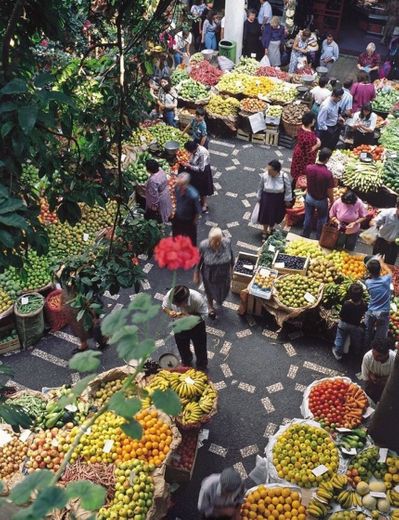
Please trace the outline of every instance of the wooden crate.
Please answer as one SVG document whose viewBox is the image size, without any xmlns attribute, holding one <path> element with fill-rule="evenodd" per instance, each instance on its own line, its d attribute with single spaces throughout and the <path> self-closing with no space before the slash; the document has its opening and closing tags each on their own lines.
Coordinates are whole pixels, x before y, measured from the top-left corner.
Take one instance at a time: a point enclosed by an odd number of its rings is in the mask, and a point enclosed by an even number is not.
<svg viewBox="0 0 399 520">
<path fill-rule="evenodd" d="M 280 251 L 277 250 L 274 257 L 272 264 L 272 268 L 279 272 L 280 275 L 286 275 L 297 274 L 301 275 L 306 276 L 306 274 L 310 264 L 310 256 L 304 257 L 297 257 L 300 258 L 305 258 L 305 263 L 303 269 L 294 269 L 276 266 L 276 260 Z M 292 255 L 287 255 L 290 256 L 294 256 Z"/>
<path fill-rule="evenodd" d="M 252 142 L 254 143 L 261 144 L 265 144 L 266 138 L 266 132 L 259 132 L 257 133 L 252 135 Z"/>
<path fill-rule="evenodd" d="M 247 288 L 249 282 L 247 281 L 245 282 L 237 280 L 232 280 L 231 285 L 231 292 L 238 295 L 245 289 Z"/>
<path fill-rule="evenodd" d="M 18 336 L 17 337 L 4 343 L 0 343 L 0 355 L 11 352 L 20 350 L 21 346 Z M 16 326 L 14 322 L 11 322 L 7 324 L 0 327 L 0 339 L 8 336 L 12 330 L 16 330 Z"/>
<path fill-rule="evenodd" d="M 271 125 L 269 126 L 271 127 L 266 129 L 265 144 L 268 145 L 273 146 L 277 146 L 279 142 L 279 132 L 278 127 L 274 126 L 275 125 Z"/>
<path fill-rule="evenodd" d="M 172 457 L 166 466 L 165 477 L 166 482 L 170 483 L 182 483 L 187 482 L 191 480 L 194 469 L 198 451 L 198 435 L 200 430 L 190 430 L 186 431 L 181 431 L 182 436 L 182 440 L 181 447 L 185 441 L 185 436 L 190 435 L 195 435 L 197 439 L 195 450 L 192 463 L 190 470 L 173 465 L 172 463 L 173 457 L 178 462 L 180 456 L 179 453 L 180 446 L 172 455 Z"/>
<path fill-rule="evenodd" d="M 251 141 L 252 134 L 249 132 L 245 132 L 244 130 L 238 129 L 237 132 L 237 139 L 243 140 L 248 142 L 252 142 Z"/>
<path fill-rule="evenodd" d="M 253 254 L 240 251 L 237 256 L 235 264 L 239 259 L 245 260 L 249 260 L 252 265 L 253 262 L 254 266 L 253 274 L 247 274 L 239 272 L 233 271 L 231 286 L 231 291 L 235 294 L 240 294 L 241 291 L 247 288 L 248 285 L 252 279 L 255 272 L 256 264 L 258 256 Z"/>
</svg>

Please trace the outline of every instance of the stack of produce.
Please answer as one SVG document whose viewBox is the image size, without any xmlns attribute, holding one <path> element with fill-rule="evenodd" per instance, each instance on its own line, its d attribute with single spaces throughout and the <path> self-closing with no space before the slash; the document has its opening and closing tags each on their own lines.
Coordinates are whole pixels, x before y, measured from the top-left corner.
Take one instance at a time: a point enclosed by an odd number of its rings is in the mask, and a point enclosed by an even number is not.
<svg viewBox="0 0 399 520">
<path fill-rule="evenodd" d="M 217 86 L 219 92 L 224 92 L 232 94 L 239 94 L 243 92 L 250 81 L 250 76 L 236 72 L 230 72 L 232 73 L 227 73 L 222 76 Z"/>
<path fill-rule="evenodd" d="M 190 369 L 183 373 L 162 370 L 152 378 L 146 389 L 149 393 L 149 397 L 145 400 L 144 405 L 148 407 L 151 403 L 151 395 L 156 389 L 165 390 L 171 387 L 178 395 L 182 404 L 182 411 L 178 418 L 182 425 L 186 426 L 198 423 L 204 420 L 216 406 L 217 395 L 216 391 L 209 381 L 205 373 L 194 369 Z"/>
<path fill-rule="evenodd" d="M 28 445 L 20 440 L 17 436 L 13 435 L 13 436 L 10 442 L 0 448 L 0 479 L 5 479 L 10 477 L 14 474 L 20 470 L 20 466 L 24 461 L 28 451 Z"/>
<path fill-rule="evenodd" d="M 178 129 L 163 123 L 160 123 L 149 128 L 149 131 L 153 137 L 153 140 L 156 140 L 161 147 L 163 147 L 167 141 L 177 141 L 182 148 L 187 141 L 189 137 Z"/>
<path fill-rule="evenodd" d="M 286 246 L 285 252 L 288 254 L 307 257 L 308 255 L 312 260 L 314 259 L 323 258 L 325 255 L 323 251 L 317 243 L 313 241 L 308 241 L 303 239 L 299 239 L 288 243 Z"/>
<path fill-rule="evenodd" d="M 225 97 L 218 95 L 212 95 L 206 109 L 208 113 L 212 116 L 231 117 L 236 117 L 238 113 L 240 106 L 240 102 L 236 99 L 232 97 Z"/>
<path fill-rule="evenodd" d="M 347 297 L 349 288 L 356 280 L 353 278 L 343 276 L 339 279 L 339 283 L 332 282 L 328 284 L 324 287 L 323 296 L 323 305 L 328 308 L 334 308 L 338 312 L 340 311 L 343 303 Z M 369 297 L 368 296 L 368 292 L 364 290 L 364 299 L 367 303 Z"/>
<path fill-rule="evenodd" d="M 137 147 L 147 146 L 154 141 L 154 138 L 152 134 L 146 128 L 142 128 L 134 131 L 131 136 L 128 142 L 132 145 L 132 146 Z"/>
<path fill-rule="evenodd" d="M 266 115 L 267 117 L 276 118 L 280 118 L 282 114 L 283 110 L 283 107 L 279 105 L 269 105 L 267 109 Z"/>
<path fill-rule="evenodd" d="M 0 314 L 4 313 L 6 311 L 12 306 L 13 302 L 7 292 L 0 287 Z"/>
<path fill-rule="evenodd" d="M 260 66 L 256 71 L 256 75 L 260 76 L 264 76 L 277 78 L 284 81 L 288 81 L 289 79 L 289 75 L 288 73 L 283 71 L 278 68 L 269 66 Z"/>
<path fill-rule="evenodd" d="M 334 475 L 329 481 L 321 482 L 307 508 L 307 512 L 310 517 L 319 519 L 324 518 L 328 514 L 330 502 L 337 499 L 337 497 L 347 488 L 348 478 L 344 475 Z M 356 518 L 351 518 L 350 520 L 356 520 Z"/>
<path fill-rule="evenodd" d="M 367 443 L 367 430 L 363 428 L 359 428 L 348 431 L 342 432 L 341 431 L 337 439 L 338 440 L 337 444 L 341 450 L 345 450 L 351 452 L 354 450 L 360 450 L 364 449 Z M 344 455 L 348 455 L 348 453 L 345 454 L 345 451 L 343 451 Z"/>
<path fill-rule="evenodd" d="M 255 75 L 257 71 L 260 66 L 259 62 L 256 59 L 242 56 L 237 64 L 234 69 L 234 72 L 250 75 Z"/>
<path fill-rule="evenodd" d="M 254 519 L 258 520 L 265 519 L 278 519 L 283 518 L 287 520 L 295 519 L 302 520 L 306 520 L 306 507 L 302 504 L 300 494 L 294 489 L 286 487 L 267 487 L 263 484 L 248 491 L 244 499 L 241 509 L 241 520 L 247 520 Z"/>
<path fill-rule="evenodd" d="M 12 342 L 19 343 L 19 340 L 18 335 L 15 329 L 11 329 L 13 330 L 9 330 L 6 334 L 8 334 L 1 337 L 0 338 L 0 347 L 4 346 L 4 345 L 9 343 Z"/>
<path fill-rule="evenodd" d="M 379 143 L 384 146 L 386 150 L 399 151 L 399 119 L 395 119 L 389 118 L 389 122 L 381 131 L 381 136 L 379 140 Z"/>
<path fill-rule="evenodd" d="M 262 247 L 259 256 L 259 265 L 267 267 L 271 267 L 276 251 L 284 252 L 286 245 L 286 233 L 285 233 L 277 229 L 267 240 Z"/>
<path fill-rule="evenodd" d="M 272 276 L 269 271 L 268 274 L 263 274 L 264 268 L 261 268 L 255 275 L 253 282 L 253 287 L 261 291 L 270 291 L 276 278 L 276 276 Z"/>
<path fill-rule="evenodd" d="M 23 292 L 32 291 L 47 286 L 51 281 L 49 259 L 45 256 L 38 256 L 36 252 L 32 250 L 29 250 L 27 256 L 27 261 L 25 264 L 25 273 L 21 273 L 22 270 L 10 267 L 0 274 L 0 287 L 8 294 L 9 299 L 5 298 L 1 301 L 8 305 L 10 299 L 14 301 L 19 294 Z M 56 226 L 51 226 L 49 230 L 50 237 L 52 229 Z"/>
<path fill-rule="evenodd" d="M 46 199 L 42 197 L 40 200 L 40 213 L 38 218 L 41 223 L 44 224 L 51 224 L 55 223 L 59 220 L 55 211 L 50 211 L 49 205 L 47 200 Z"/>
<path fill-rule="evenodd" d="M 352 150 L 353 154 L 359 157 L 362 153 L 366 153 L 367 155 L 371 156 L 374 161 L 379 161 L 383 160 L 383 157 L 385 153 L 385 150 L 383 146 L 360 145 Z"/>
<path fill-rule="evenodd" d="M 244 95 L 251 97 L 266 96 L 271 92 L 272 92 L 275 87 L 275 82 L 267 77 L 261 76 L 263 77 L 251 77 L 247 83 L 243 91 Z"/>
<path fill-rule="evenodd" d="M 304 422 L 290 424 L 277 438 L 272 450 L 273 457 L 272 461 L 280 478 L 304 488 L 311 488 L 323 481 L 329 480 L 338 469 L 339 461 L 339 454 L 328 432 L 323 429 Z M 329 470 L 321 475 L 317 476 L 311 471 L 323 463 Z"/>
<path fill-rule="evenodd" d="M 190 58 L 190 63 L 191 65 L 204 61 L 205 59 L 204 55 L 200 52 L 196 53 L 194 53 Z"/>
<path fill-rule="evenodd" d="M 129 164 L 125 171 L 128 178 L 134 183 L 141 184 L 145 184 L 149 177 L 149 175 L 146 169 L 146 161 L 154 157 L 148 152 L 142 152 L 137 155 L 135 162 Z M 157 161 L 162 169 L 166 172 L 168 172 L 170 168 L 169 163 L 165 159 L 157 158 Z"/>
<path fill-rule="evenodd" d="M 357 385 L 339 378 L 325 380 L 312 386 L 308 399 L 308 403 L 309 409 L 317 421 L 332 428 L 336 427 L 355 428 L 361 423 L 363 414 L 368 405 L 367 397 L 363 390 Z"/>
<path fill-rule="evenodd" d="M 387 158 L 384 164 L 383 175 L 383 183 L 388 187 L 397 193 L 399 193 L 399 158 L 395 157 Z"/>
<path fill-rule="evenodd" d="M 345 171 L 346 165 L 353 153 L 347 151 L 339 150 L 335 150 L 327 164 L 328 168 L 336 179 L 340 180 L 342 178 Z"/>
<path fill-rule="evenodd" d="M 191 68 L 190 75 L 192 79 L 203 84 L 207 86 L 213 86 L 217 84 L 220 78 L 224 74 L 221 70 L 216 67 L 212 65 L 206 60 L 194 65 Z"/>
<path fill-rule="evenodd" d="M 110 380 L 104 380 L 97 384 L 95 390 L 91 391 L 90 399 L 91 405 L 98 409 L 115 393 L 119 391 L 122 387 L 126 380 L 126 376 L 122 377 L 118 377 L 114 379 Z"/>
<path fill-rule="evenodd" d="M 115 483 L 115 495 L 112 501 L 100 509 L 97 516 L 98 520 L 126 518 L 133 518 L 139 520 L 145 519 L 149 510 L 153 504 L 154 486 L 153 478 L 150 474 L 150 466 L 137 460 L 132 460 L 121 463 L 114 469 Z"/>
<path fill-rule="evenodd" d="M 282 120 L 286 123 L 292 125 L 302 125 L 302 118 L 305 113 L 309 112 L 309 108 L 307 104 L 295 102 L 285 106 L 282 113 Z"/>
<path fill-rule="evenodd" d="M 53 471 L 57 471 L 64 458 L 65 453 L 69 447 L 67 440 L 71 432 L 73 425 L 72 423 L 67 423 L 63 429 L 54 428 L 47 430 L 40 430 L 34 437 L 30 445 L 27 453 L 28 457 L 27 468 L 29 473 L 31 473 L 38 469 L 48 469 Z"/>
<path fill-rule="evenodd" d="M 398 296 L 394 298 L 393 299 L 391 303 L 390 317 L 390 321 L 389 326 L 390 333 L 393 338 L 395 341 L 399 341 L 399 298 Z"/>
<path fill-rule="evenodd" d="M 296 274 L 281 277 L 274 284 L 278 299 L 281 303 L 290 308 L 302 308 L 314 303 L 318 300 L 321 287 L 320 282 L 304 276 Z"/>
<path fill-rule="evenodd" d="M 395 90 L 388 89 L 382 89 L 378 91 L 376 96 L 372 103 L 373 109 L 375 111 L 388 113 L 391 110 L 392 106 L 399 102 L 399 91 Z"/>
<path fill-rule="evenodd" d="M 295 270 L 303 270 L 305 266 L 307 258 L 305 257 L 290 255 L 279 252 L 275 260 L 275 264 L 284 264 L 284 268 Z"/>
<path fill-rule="evenodd" d="M 244 112 L 252 113 L 265 112 L 265 111 L 267 107 L 267 103 L 259 99 L 253 98 L 245 98 L 241 101 L 240 106 L 241 110 L 246 111 Z"/>
<path fill-rule="evenodd" d="M 35 428 L 46 428 L 46 402 L 38 395 L 25 394 L 21 394 L 16 397 L 8 399 L 6 403 L 11 405 L 18 406 L 22 407 L 25 412 L 31 419 Z"/>
<path fill-rule="evenodd" d="M 355 280 L 359 280 L 364 278 L 366 271 L 363 257 L 350 255 L 345 251 L 332 251 L 327 257 L 327 259 L 331 260 L 335 265 L 337 269 L 342 275 L 346 276 Z"/>
<path fill-rule="evenodd" d="M 353 458 L 352 458 L 347 470 L 347 475 L 350 481 L 353 485 L 357 485 L 361 480 L 368 481 L 373 477 L 378 480 L 382 480 L 387 471 L 387 467 L 385 463 L 379 461 L 379 449 L 376 447 L 370 447 L 360 453 Z"/>
<path fill-rule="evenodd" d="M 371 163 L 366 163 L 354 158 L 350 158 L 347 162 L 342 180 L 345 185 L 351 189 L 358 190 L 367 193 L 377 191 L 382 185 L 383 162 L 378 161 Z"/>
<path fill-rule="evenodd" d="M 102 486 L 107 490 L 106 503 L 109 503 L 115 497 L 115 488 L 116 484 L 115 479 L 115 466 L 112 464 L 102 464 L 96 463 L 86 464 L 79 461 L 72 464 L 67 465 L 66 469 L 61 478 L 61 483 L 64 485 L 74 481 L 86 480 Z M 118 490 L 122 488 L 122 487 L 118 485 Z"/>
<path fill-rule="evenodd" d="M 334 263 L 330 260 L 324 257 L 320 257 L 312 260 L 307 273 L 308 276 L 320 282 L 325 283 L 332 283 L 337 279 L 339 275 L 336 267 Z"/>
<path fill-rule="evenodd" d="M 189 79 L 189 77 L 188 73 L 186 69 L 176 68 L 173 72 L 171 76 L 171 81 L 174 86 L 178 85 L 181 81 Z"/>
<path fill-rule="evenodd" d="M 283 104 L 289 103 L 293 101 L 297 96 L 297 89 L 293 86 L 284 82 L 276 83 L 276 84 L 273 90 L 268 94 L 268 98 L 271 102 L 275 102 Z"/>
<path fill-rule="evenodd" d="M 205 86 L 198 82 L 190 79 L 180 82 L 177 88 L 179 98 L 187 101 L 196 102 L 207 99 L 209 95 L 209 91 Z"/>
<path fill-rule="evenodd" d="M 184 149 L 179 149 L 176 154 L 176 159 L 178 164 L 179 163 L 180 164 L 189 162 L 190 158 L 190 154 Z"/>
</svg>

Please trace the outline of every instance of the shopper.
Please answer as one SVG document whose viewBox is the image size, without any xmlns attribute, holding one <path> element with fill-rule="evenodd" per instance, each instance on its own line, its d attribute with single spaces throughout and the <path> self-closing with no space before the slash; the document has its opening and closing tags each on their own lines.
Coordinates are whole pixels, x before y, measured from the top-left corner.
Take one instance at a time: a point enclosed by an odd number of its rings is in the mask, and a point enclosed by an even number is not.
<svg viewBox="0 0 399 520">
<path fill-rule="evenodd" d="M 377 119 L 377 114 L 373 112 L 371 104 L 366 104 L 362 106 L 360 111 L 355 113 L 353 118 L 353 122 L 354 136 L 353 143 L 354 147 L 362 145 L 374 145 L 376 141 L 374 133 L 376 127 Z"/>
<path fill-rule="evenodd" d="M 280 224 L 284 218 L 287 206 L 289 207 L 292 201 L 291 178 L 281 171 L 282 167 L 281 163 L 277 160 L 273 160 L 268 163 L 267 170 L 262 174 L 257 194 L 257 199 L 259 203 L 259 211 L 258 222 L 263 225 L 264 231 L 262 239 L 273 233 L 275 224 Z"/>
<path fill-rule="evenodd" d="M 217 19 L 217 15 L 213 10 L 208 10 L 205 21 L 203 22 L 202 29 L 202 43 L 205 49 L 212 50 L 217 50 L 217 39 L 216 34 L 219 27 L 219 23 Z"/>
<path fill-rule="evenodd" d="M 159 57 L 154 59 L 154 63 L 153 78 L 155 82 L 159 84 L 160 83 L 162 79 L 167 79 L 170 77 L 171 71 L 168 62 L 167 56 L 163 55 Z"/>
<path fill-rule="evenodd" d="M 333 203 L 330 209 L 329 215 L 332 222 L 337 225 L 340 231 L 340 235 L 336 247 L 338 249 L 345 249 L 351 251 L 355 249 L 360 230 L 361 223 L 366 220 L 368 213 L 367 209 L 364 204 L 353 191 L 349 190 Z"/>
<path fill-rule="evenodd" d="M 291 55 L 289 67 L 288 71 L 291 73 L 295 73 L 299 65 L 307 62 L 307 54 L 313 51 L 313 47 L 310 45 L 311 41 L 312 34 L 309 28 L 305 28 L 297 35 L 294 41 L 292 50 Z"/>
<path fill-rule="evenodd" d="M 325 147 L 333 150 L 336 148 L 340 134 L 343 120 L 339 114 L 339 104 L 344 93 L 342 88 L 339 87 L 334 89 L 330 97 L 324 100 L 321 105 L 318 113 L 317 122 L 318 129 L 321 142 L 321 147 Z"/>
<path fill-rule="evenodd" d="M 168 78 L 162 78 L 161 81 L 161 86 L 159 90 L 158 97 L 158 104 L 159 110 L 163 117 L 165 123 L 170 126 L 176 126 L 175 119 L 175 110 L 177 107 L 177 94 L 174 88 L 172 88 L 171 80 Z"/>
<path fill-rule="evenodd" d="M 176 205 L 175 214 L 172 223 L 172 232 L 173 236 L 181 235 L 190 237 L 191 240 L 194 246 L 196 246 L 197 240 L 197 224 L 201 209 L 198 192 L 194 187 L 190 185 L 190 175 L 185 172 L 178 175 L 176 182 L 176 187 L 175 191 L 176 197 Z"/>
<path fill-rule="evenodd" d="M 206 371 L 208 363 L 207 350 L 207 336 L 205 322 L 208 310 L 205 298 L 198 292 L 178 284 L 175 288 L 168 291 L 163 300 L 162 309 L 170 318 L 175 319 L 187 316 L 194 316 L 198 317 L 197 322 L 188 330 L 174 334 L 177 347 L 181 358 L 181 362 L 183 366 L 191 366 L 193 358 L 190 348 L 190 342 L 192 341 L 196 358 L 196 367 L 200 370 Z"/>
<path fill-rule="evenodd" d="M 159 164 L 156 160 L 150 159 L 146 161 L 146 169 L 150 176 L 146 184 L 146 196 L 145 217 L 147 220 L 152 219 L 164 223 L 168 222 L 172 213 L 172 206 L 166 173 L 160 168 Z"/>
<path fill-rule="evenodd" d="M 281 48 L 284 42 L 285 32 L 285 28 L 280 24 L 280 20 L 277 16 L 273 16 L 270 21 L 270 22 L 265 25 L 262 35 L 262 45 L 264 49 L 264 53 L 269 59 L 270 65 L 273 67 L 280 67 L 281 63 Z"/>
<path fill-rule="evenodd" d="M 374 339 L 383 339 L 387 337 L 389 326 L 389 320 L 391 293 L 392 274 L 381 258 L 370 257 L 366 257 L 365 261 L 368 274 L 368 277 L 365 282 L 370 298 L 365 318 L 366 331 L 365 334 L 365 346 L 367 350 Z M 384 267 L 389 274 L 381 275 L 382 267 Z"/>
<path fill-rule="evenodd" d="M 337 44 L 334 40 L 334 34 L 328 33 L 325 40 L 323 41 L 322 46 L 320 60 L 320 65 L 326 67 L 329 72 L 334 63 L 338 60 L 339 56 L 339 48 Z"/>
<path fill-rule="evenodd" d="M 248 12 L 247 20 L 244 22 L 243 41 L 243 56 L 248 57 L 254 57 L 258 60 L 260 60 L 262 56 L 261 39 L 261 27 L 258 22 L 256 18 L 256 11 L 251 8 Z"/>
<path fill-rule="evenodd" d="M 343 84 L 343 89 L 344 93 L 340 102 L 339 107 L 340 115 L 345 118 L 347 117 L 351 117 L 352 115 L 353 97 L 351 93 L 351 89 L 353 85 L 353 78 L 347 78 Z"/>
<path fill-rule="evenodd" d="M 223 470 L 221 474 L 213 474 L 205 478 L 202 482 L 199 495 L 198 506 L 199 511 L 202 515 L 202 519 L 215 520 L 239 520 L 240 516 L 240 507 L 243 501 L 245 492 L 245 487 L 240 475 L 234 468 L 230 467 Z"/>
<path fill-rule="evenodd" d="M 365 393 L 371 398 L 374 403 L 378 403 L 381 398 L 384 388 L 390 374 L 393 369 L 396 353 L 394 350 L 390 350 L 390 339 L 380 339 L 373 341 L 370 351 L 366 352 L 363 358 L 361 369 L 362 378 L 365 382 Z"/>
<path fill-rule="evenodd" d="M 379 76 L 378 72 L 381 61 L 380 55 L 376 51 L 376 45 L 372 42 L 366 46 L 366 51 L 359 55 L 357 67 L 359 70 L 363 71 L 369 75 L 372 82 L 376 80 Z"/>
<path fill-rule="evenodd" d="M 210 153 L 205 147 L 200 145 L 193 141 L 190 141 L 185 144 L 185 148 L 191 155 L 189 163 L 183 163 L 182 166 L 191 174 L 191 184 L 196 188 L 199 193 L 201 201 L 202 211 L 204 213 L 208 212 L 207 197 L 213 195 L 214 191 L 211 167 L 210 164 Z"/>
<path fill-rule="evenodd" d="M 175 67 L 183 63 L 183 62 L 188 63 L 190 55 L 190 47 L 192 43 L 192 34 L 187 30 L 182 30 L 175 35 L 174 52 L 174 57 Z"/>
<path fill-rule="evenodd" d="M 339 316 L 339 320 L 334 344 L 332 352 L 336 360 L 341 360 L 344 352 L 344 348 L 347 338 L 350 337 L 351 346 L 359 353 L 362 347 L 363 331 L 361 323 L 367 309 L 367 305 L 364 300 L 364 294 L 362 285 L 358 283 L 354 283 L 349 288 L 347 297 L 342 306 Z"/>
<path fill-rule="evenodd" d="M 351 93 L 353 97 L 353 105 L 352 109 L 353 113 L 354 113 L 360 110 L 362 106 L 369 103 L 374 99 L 376 94 L 375 90 L 374 85 L 370 83 L 368 74 L 361 70 L 357 75 L 357 82 L 354 83 L 351 89 Z"/>
<path fill-rule="evenodd" d="M 294 190 L 297 179 L 301 176 L 305 175 L 307 166 L 316 163 L 317 152 L 320 147 L 320 140 L 316 135 L 314 130 L 316 121 L 316 116 L 311 112 L 306 112 L 302 118 L 302 125 L 297 134 L 296 144 L 293 153 L 291 167 L 291 176 L 293 180 L 293 188 Z"/>
<path fill-rule="evenodd" d="M 334 182 L 332 173 L 326 166 L 332 154 L 331 150 L 326 147 L 321 150 L 316 164 L 306 166 L 307 188 L 307 193 L 305 197 L 305 214 L 303 236 L 309 238 L 312 231 L 312 222 L 315 211 L 317 210 L 317 228 L 316 235 L 319 240 L 323 226 L 328 221 L 328 201 L 332 205 L 334 201 L 333 194 Z"/>
<path fill-rule="evenodd" d="M 313 99 L 312 112 L 317 116 L 321 105 L 323 101 L 330 97 L 331 93 L 330 89 L 327 87 L 329 80 L 327 76 L 322 76 L 324 77 L 320 77 L 318 85 L 312 89 L 310 91 Z"/>
<path fill-rule="evenodd" d="M 272 8 L 268 0 L 260 0 L 260 7 L 257 18 L 259 25 L 262 27 L 271 22 L 272 18 Z"/>
<path fill-rule="evenodd" d="M 195 117 L 192 120 L 183 131 L 184 133 L 189 132 L 194 142 L 208 149 L 209 143 L 208 135 L 207 130 L 207 125 L 205 121 L 205 110 L 201 107 L 196 109 Z"/>
<path fill-rule="evenodd" d="M 201 17 L 203 12 L 205 8 L 204 0 L 195 0 L 191 8 L 190 12 L 192 19 L 192 33 L 195 52 L 199 52 L 201 45 L 201 29 L 202 21 Z"/>
<path fill-rule="evenodd" d="M 210 231 L 207 239 L 201 242 L 199 247 L 201 258 L 194 275 L 194 282 L 199 284 L 201 277 L 203 282 L 208 302 L 209 318 L 216 319 L 215 301 L 218 307 L 221 307 L 223 302 L 229 293 L 234 259 L 230 240 L 223 236 L 222 230 L 218 227 L 214 227 Z"/>
<path fill-rule="evenodd" d="M 378 236 L 373 248 L 373 254 L 379 254 L 383 256 L 387 264 L 395 265 L 398 256 L 399 248 L 399 196 L 396 203 L 396 207 L 387 209 L 381 210 L 374 222 L 378 229 Z"/>
</svg>

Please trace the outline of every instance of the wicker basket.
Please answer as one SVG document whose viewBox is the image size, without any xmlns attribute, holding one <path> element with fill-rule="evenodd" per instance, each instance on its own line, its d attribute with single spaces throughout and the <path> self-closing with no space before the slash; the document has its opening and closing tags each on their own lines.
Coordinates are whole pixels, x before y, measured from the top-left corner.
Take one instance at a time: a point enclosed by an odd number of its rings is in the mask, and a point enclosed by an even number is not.
<svg viewBox="0 0 399 520">
<path fill-rule="evenodd" d="M 288 122 L 282 118 L 282 122 L 285 134 L 293 138 L 296 138 L 298 132 L 302 125 L 302 123 L 294 124 Z"/>
<path fill-rule="evenodd" d="M 274 286 L 273 291 L 273 297 L 279 308 L 284 311 L 290 313 L 296 311 L 303 312 L 303 311 L 317 307 L 320 303 L 322 299 L 323 295 L 324 285 L 322 282 L 320 285 L 318 294 L 314 302 L 307 305 L 303 307 L 289 307 L 283 303 L 281 301 L 278 296 L 278 291 Z M 278 278 L 279 281 L 288 276 L 293 276 L 291 275 L 285 275 Z"/>
</svg>

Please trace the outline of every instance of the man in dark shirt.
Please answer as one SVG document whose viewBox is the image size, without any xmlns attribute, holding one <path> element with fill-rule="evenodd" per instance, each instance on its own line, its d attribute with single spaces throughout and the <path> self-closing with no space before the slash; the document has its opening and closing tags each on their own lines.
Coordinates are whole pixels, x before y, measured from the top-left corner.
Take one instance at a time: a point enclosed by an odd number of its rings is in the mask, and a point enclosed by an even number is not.
<svg viewBox="0 0 399 520">
<path fill-rule="evenodd" d="M 348 293 L 348 296 L 342 306 L 335 341 L 332 350 L 333 355 L 337 360 L 341 360 L 346 340 L 349 337 L 353 347 L 360 350 L 362 342 L 362 329 L 360 326 L 362 320 L 367 310 L 367 305 L 363 299 L 364 293 L 362 285 L 355 283 L 350 286 Z"/>
<path fill-rule="evenodd" d="M 190 176 L 188 173 L 184 172 L 177 177 L 175 193 L 176 193 L 176 208 L 175 215 L 172 221 L 172 232 L 173 236 L 181 235 L 190 237 L 193 245 L 196 246 L 197 240 L 197 224 L 198 218 L 202 211 L 199 199 L 199 193 L 194 187 L 190 185 Z"/>
<path fill-rule="evenodd" d="M 323 226 L 328 221 L 328 199 L 333 205 L 333 189 L 334 185 L 333 178 L 331 171 L 327 168 L 326 164 L 329 160 L 332 154 L 331 150 L 327 148 L 322 148 L 319 154 L 318 162 L 313 165 L 308 165 L 306 169 L 307 185 L 307 193 L 305 199 L 305 215 L 303 236 L 309 238 L 312 231 L 312 221 L 315 210 L 317 210 L 317 239 L 321 238 L 320 237 Z"/>
</svg>

